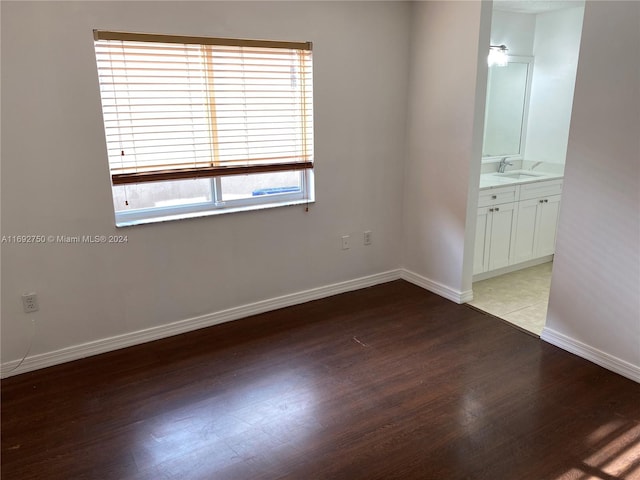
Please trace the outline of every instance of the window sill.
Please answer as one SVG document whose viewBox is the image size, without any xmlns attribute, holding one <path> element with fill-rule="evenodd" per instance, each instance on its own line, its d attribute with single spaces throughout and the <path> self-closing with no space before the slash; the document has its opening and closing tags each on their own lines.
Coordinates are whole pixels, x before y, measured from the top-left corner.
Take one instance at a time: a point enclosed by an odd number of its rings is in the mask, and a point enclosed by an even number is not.
<svg viewBox="0 0 640 480">
<path fill-rule="evenodd" d="M 139 225 L 168 222 L 178 220 L 182 220 L 233 213 L 253 211 L 289 206 L 306 205 L 315 203 L 315 199 L 298 199 L 296 200 L 289 200 L 277 201 L 252 205 L 246 205 L 240 206 L 196 211 L 176 213 L 153 217 L 129 219 L 116 217 L 116 227 L 121 228 Z"/>
</svg>

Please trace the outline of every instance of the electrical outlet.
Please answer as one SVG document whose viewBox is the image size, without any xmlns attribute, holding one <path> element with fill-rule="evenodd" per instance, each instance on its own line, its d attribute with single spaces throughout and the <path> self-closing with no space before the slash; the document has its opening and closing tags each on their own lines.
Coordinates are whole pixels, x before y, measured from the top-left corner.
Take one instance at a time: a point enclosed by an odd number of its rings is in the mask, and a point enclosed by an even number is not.
<svg viewBox="0 0 640 480">
<path fill-rule="evenodd" d="M 364 245 L 371 245 L 372 243 L 372 232 L 370 231 L 364 231 L 363 236 L 363 241 Z"/>
<path fill-rule="evenodd" d="M 341 237 L 342 243 L 342 249 L 345 250 L 349 249 L 350 247 L 350 237 L 349 235 L 345 235 Z"/>
<path fill-rule="evenodd" d="M 27 293 L 22 295 L 23 309 L 25 313 L 30 313 L 35 312 L 39 310 L 37 295 L 36 293 Z"/>
</svg>

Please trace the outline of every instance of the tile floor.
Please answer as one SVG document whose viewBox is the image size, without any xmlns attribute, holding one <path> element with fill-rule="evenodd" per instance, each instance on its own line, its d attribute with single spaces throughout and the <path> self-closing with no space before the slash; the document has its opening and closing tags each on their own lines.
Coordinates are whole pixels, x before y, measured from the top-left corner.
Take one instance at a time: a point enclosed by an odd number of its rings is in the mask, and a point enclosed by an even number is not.
<svg viewBox="0 0 640 480">
<path fill-rule="evenodd" d="M 552 262 L 543 264 L 473 283 L 474 300 L 468 303 L 475 307 L 516 325 L 538 336 L 541 334 L 545 324 L 550 287 Z"/>
</svg>

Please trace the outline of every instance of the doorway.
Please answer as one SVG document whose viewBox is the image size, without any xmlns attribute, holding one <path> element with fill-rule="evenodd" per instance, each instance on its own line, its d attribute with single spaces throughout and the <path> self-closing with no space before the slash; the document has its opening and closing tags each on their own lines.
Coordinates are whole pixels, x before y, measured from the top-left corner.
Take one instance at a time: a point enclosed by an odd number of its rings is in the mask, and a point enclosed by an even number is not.
<svg viewBox="0 0 640 480">
<path fill-rule="evenodd" d="M 536 2 L 501 2 L 493 3 L 490 45 L 506 50 L 510 59 L 505 65 L 496 65 L 497 69 L 508 65 L 518 57 L 531 57 L 532 72 L 529 98 L 525 96 L 523 112 L 516 120 L 509 118 L 489 121 L 485 116 L 483 151 L 480 180 L 480 196 L 487 193 L 488 175 L 507 175 L 512 168 L 518 173 L 548 172 L 562 178 L 568 140 L 573 96 L 584 10 L 584 5 L 566 2 L 548 2 L 547 6 Z M 489 205 L 488 212 L 500 209 L 502 236 L 500 231 L 476 230 L 476 234 L 486 242 L 496 241 L 499 258 L 491 264 L 492 254 L 480 271 L 474 263 L 473 299 L 469 305 L 500 318 L 536 336 L 540 336 L 545 325 L 552 272 L 553 241 L 548 242 L 550 249 L 543 249 L 525 258 L 522 254 L 522 243 L 514 244 L 520 225 L 527 223 L 532 231 L 546 218 L 543 208 L 553 202 L 546 192 L 539 199 L 521 195 L 523 186 L 519 184 L 510 204 Z M 490 108 L 489 99 L 495 97 L 503 103 L 514 104 L 509 98 L 510 86 L 504 83 L 487 85 L 487 113 L 506 115 L 504 108 Z M 499 142 L 509 131 L 498 126 L 505 123 L 522 125 L 515 143 Z M 493 244 L 479 246 L 476 237 L 476 251 L 490 251 Z M 552 199 L 561 203 L 561 190 Z M 499 270 L 510 272 L 488 278 Z M 478 217 L 481 218 L 483 204 L 479 202 Z M 536 210 L 535 202 L 548 202 Z M 529 262 L 537 260 L 546 262 L 534 266 Z M 506 150 L 510 144 L 518 147 Z M 534 210 L 539 216 L 534 220 Z"/>
</svg>

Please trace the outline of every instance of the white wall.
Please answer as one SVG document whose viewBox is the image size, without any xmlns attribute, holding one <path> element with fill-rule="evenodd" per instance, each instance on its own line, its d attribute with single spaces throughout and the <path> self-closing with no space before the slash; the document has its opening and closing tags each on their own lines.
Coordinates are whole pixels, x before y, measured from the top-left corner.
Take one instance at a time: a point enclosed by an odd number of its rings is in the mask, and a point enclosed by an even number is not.
<svg viewBox="0 0 640 480">
<path fill-rule="evenodd" d="M 492 15 L 490 41 L 490 45 L 500 45 L 504 44 L 509 48 L 509 55 L 532 56 L 534 48 L 534 39 L 536 28 L 536 15 L 502 11 L 493 9 Z"/>
<path fill-rule="evenodd" d="M 577 7 L 544 13 L 536 15 L 534 48 L 535 64 L 532 82 L 525 152 L 525 160 L 565 164 L 572 107 L 584 8 Z"/>
<path fill-rule="evenodd" d="M 640 2 L 587 2 L 569 139 L 563 195 L 547 322 L 543 338 L 640 381 L 640 59 L 638 47 L 640 43 Z"/>
<path fill-rule="evenodd" d="M 402 192 L 408 68 L 410 5 L 402 2 L 1 2 L 2 65 L 2 234 L 85 235 L 127 234 L 126 245 L 2 245 L 2 362 L 21 358 L 29 342 L 31 317 L 22 313 L 20 294 L 36 290 L 41 304 L 31 355 L 41 354 L 287 294 L 395 269 L 400 265 Z M 315 82 L 316 202 L 307 214 L 300 206 L 119 229 L 115 230 L 92 36 L 92 28 L 146 32 L 313 41 Z M 353 234 L 352 249 L 340 250 L 340 235 Z M 362 246 L 362 230 L 373 230 L 373 246 Z"/>
<path fill-rule="evenodd" d="M 21 312 L 20 293 L 37 290 L 41 304 L 32 354 L 46 353 L 264 299 L 394 269 L 403 265 L 417 274 L 413 279 L 462 295 L 470 286 L 486 75 L 486 52 L 491 14 L 488 2 L 371 3 L 365 2 L 290 3 L 126 2 L 1 2 L 2 172 L 1 184 L 2 234 L 127 234 L 127 245 L 2 245 L 2 362 L 22 357 L 29 341 L 29 317 Z M 314 41 L 316 118 L 317 202 L 306 215 L 301 208 L 286 208 L 115 230 L 114 226 L 91 33 L 92 28 Z M 640 218 L 640 151 L 639 4 L 589 2 L 586 11 L 548 321 L 543 337 L 585 356 L 584 346 L 634 373 L 640 366 Z M 348 252 L 339 250 L 339 235 L 351 232 L 356 240 L 363 229 L 374 231 L 374 245 L 365 248 L 356 241 Z M 407 96 L 409 56 L 413 62 Z M 414 45 L 409 53 L 409 32 L 412 27 Z"/>
<path fill-rule="evenodd" d="M 407 137 L 408 147 L 405 176 L 403 266 L 417 276 L 412 280 L 430 288 L 440 288 L 450 298 L 464 300 L 470 294 L 473 247 L 479 177 L 487 68 L 486 59 L 490 28 L 491 4 L 487 2 L 444 2 L 415 2 L 413 8 L 411 70 L 409 88 L 409 119 Z"/>
</svg>

